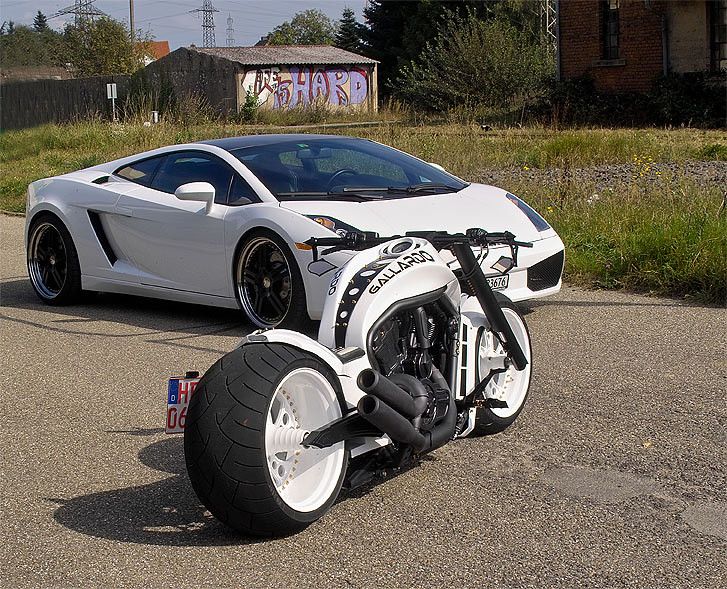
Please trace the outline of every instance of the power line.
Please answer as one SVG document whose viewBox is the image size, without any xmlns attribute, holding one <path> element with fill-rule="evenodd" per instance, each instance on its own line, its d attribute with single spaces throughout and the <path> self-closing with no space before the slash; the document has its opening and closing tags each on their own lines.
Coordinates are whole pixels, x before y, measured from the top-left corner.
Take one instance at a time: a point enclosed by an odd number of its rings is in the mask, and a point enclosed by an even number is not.
<svg viewBox="0 0 727 589">
<path fill-rule="evenodd" d="M 95 0 L 75 0 L 75 4 L 72 6 L 65 7 L 49 17 L 50 18 L 54 18 L 65 15 L 72 14 L 74 15 L 74 24 L 77 26 L 86 21 L 92 20 L 97 17 L 108 16 L 108 14 L 95 7 Z"/>
<path fill-rule="evenodd" d="M 203 19 L 202 23 L 203 43 L 203 47 L 216 47 L 215 34 L 214 13 L 220 11 L 212 5 L 212 0 L 203 0 L 202 7 L 189 11 L 195 13 L 202 14 Z"/>
<path fill-rule="evenodd" d="M 234 31 L 233 24 L 233 20 L 230 14 L 228 13 L 227 23 L 227 27 L 226 32 L 227 32 L 226 45 L 228 47 L 233 47 L 235 44 L 233 36 Z"/>
</svg>

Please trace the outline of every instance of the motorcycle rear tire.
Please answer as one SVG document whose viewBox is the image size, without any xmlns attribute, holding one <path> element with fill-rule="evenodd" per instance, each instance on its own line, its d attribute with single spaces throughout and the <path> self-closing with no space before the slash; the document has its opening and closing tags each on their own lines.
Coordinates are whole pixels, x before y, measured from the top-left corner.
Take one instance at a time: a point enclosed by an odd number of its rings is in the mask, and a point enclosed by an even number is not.
<svg viewBox="0 0 727 589">
<path fill-rule="evenodd" d="M 345 408 L 340 383 L 330 368 L 314 355 L 289 345 L 277 343 L 250 343 L 237 348 L 217 361 L 200 380 L 189 406 L 184 437 L 185 461 L 192 486 L 201 501 L 215 517 L 238 532 L 259 536 L 281 536 L 299 531 L 322 516 L 335 503 L 345 475 L 349 455 L 344 441 L 327 449 L 305 448 L 299 444 L 306 433 L 341 416 Z"/>
</svg>

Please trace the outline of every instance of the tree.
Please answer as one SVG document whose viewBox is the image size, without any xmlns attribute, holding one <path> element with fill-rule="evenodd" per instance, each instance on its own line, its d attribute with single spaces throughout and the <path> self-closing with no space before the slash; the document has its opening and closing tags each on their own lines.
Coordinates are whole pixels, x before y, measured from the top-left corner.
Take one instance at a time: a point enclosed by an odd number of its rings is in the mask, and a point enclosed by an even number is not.
<svg viewBox="0 0 727 589">
<path fill-rule="evenodd" d="M 399 69 L 421 55 L 427 44 L 435 38 L 446 14 L 465 14 L 469 10 L 486 14 L 492 3 L 502 0 L 452 0 L 445 1 L 425 0 L 408 1 L 403 0 L 370 0 L 363 12 L 366 25 L 362 30 L 364 45 L 362 53 L 380 62 L 378 73 L 380 85 L 384 92 L 393 90 L 394 80 Z"/>
<path fill-rule="evenodd" d="M 451 18 L 466 17 L 470 14 L 483 21 L 500 20 L 510 24 L 533 40 L 539 39 L 539 4 L 532 0 L 369 0 L 364 12 L 365 24 L 362 28 L 363 54 L 380 62 L 378 72 L 380 87 L 384 93 L 395 91 L 395 80 L 400 69 L 421 56 L 427 45 L 435 39 L 443 26 L 447 25 Z"/>
<path fill-rule="evenodd" d="M 127 28 L 120 22 L 107 17 L 103 17 L 96 20 L 85 20 L 76 25 L 67 25 L 63 34 L 67 60 L 72 66 L 77 76 L 84 77 L 104 75 L 131 74 L 142 67 L 144 57 L 149 51 L 147 40 L 136 40 L 133 45 Z"/>
<path fill-rule="evenodd" d="M 420 57 L 402 68 L 396 83 L 398 93 L 419 106 L 443 110 L 453 107 L 479 107 L 517 109 L 524 106 L 547 86 L 554 72 L 553 63 L 545 46 L 532 39 L 528 32 L 520 30 L 502 18 L 483 20 L 470 12 L 466 17 L 451 15 L 443 21 L 442 28 L 432 43 L 428 44 Z"/>
<path fill-rule="evenodd" d="M 319 9 L 308 9 L 303 11 L 296 13 L 290 21 L 285 21 L 271 32 L 268 37 L 268 44 L 273 45 L 329 45 L 334 43 L 336 28 L 332 20 Z"/>
<path fill-rule="evenodd" d="M 335 46 L 342 49 L 356 53 L 360 52 L 362 48 L 362 33 L 361 31 L 362 25 L 356 21 L 355 13 L 351 8 L 347 7 L 343 10 L 341 19 L 339 22 L 335 38 Z"/>
<path fill-rule="evenodd" d="M 39 9 L 33 21 L 33 27 L 34 31 L 39 32 L 44 32 L 50 29 L 47 23 L 47 18 Z"/>
<path fill-rule="evenodd" d="M 4 32 L 0 37 L 0 63 L 5 67 L 32 66 L 47 66 L 62 65 L 62 41 L 59 33 L 49 28 L 42 32 L 37 32 L 29 27 L 20 25 L 21 26 L 13 26 L 10 32 Z"/>
</svg>

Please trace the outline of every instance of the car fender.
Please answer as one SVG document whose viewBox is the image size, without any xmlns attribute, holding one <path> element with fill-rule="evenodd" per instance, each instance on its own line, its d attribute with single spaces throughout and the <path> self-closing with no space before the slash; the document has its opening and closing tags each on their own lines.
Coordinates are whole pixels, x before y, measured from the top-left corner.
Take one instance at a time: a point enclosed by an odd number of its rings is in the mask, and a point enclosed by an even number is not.
<svg viewBox="0 0 727 589">
<path fill-rule="evenodd" d="M 263 229 L 273 232 L 283 239 L 291 251 L 300 271 L 306 293 L 307 310 L 312 319 L 317 319 L 321 316 L 328 284 L 334 271 L 350 259 L 351 254 L 347 252 L 338 252 L 321 258 L 326 259 L 315 267 L 319 273 L 315 273 L 309 268 L 313 260 L 313 252 L 309 249 L 299 249 L 295 243 L 302 243 L 313 237 L 333 237 L 332 232 L 314 221 L 296 212 L 288 210 L 276 205 L 261 203 L 239 207 L 239 213 L 228 214 L 226 218 L 226 249 L 230 270 L 229 277 L 233 291 L 236 292 L 235 277 L 235 267 L 239 246 L 252 231 Z M 249 214 L 254 206 L 256 214 Z"/>
</svg>

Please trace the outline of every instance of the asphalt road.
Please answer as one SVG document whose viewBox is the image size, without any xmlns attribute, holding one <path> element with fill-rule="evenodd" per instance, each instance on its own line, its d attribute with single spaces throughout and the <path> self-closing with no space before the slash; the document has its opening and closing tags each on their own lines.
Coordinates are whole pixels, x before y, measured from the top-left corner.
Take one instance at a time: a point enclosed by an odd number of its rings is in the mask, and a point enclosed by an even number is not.
<svg viewBox="0 0 727 589">
<path fill-rule="evenodd" d="M 53 308 L 39 304 L 24 273 L 21 218 L 0 217 L 2 332 L 0 451 L 0 584 L 4 587 L 403 587 L 670 587 L 724 587 L 727 577 L 726 310 L 640 296 L 569 289 L 530 308 L 527 316 L 534 343 L 534 377 L 529 402 L 517 423 L 501 435 L 454 442 L 431 454 L 419 467 L 346 496 L 323 519 L 296 536 L 264 542 L 235 535 L 211 518 L 198 504 L 184 472 L 181 437 L 162 434 L 166 377 L 193 368 L 204 370 L 250 329 L 234 312 L 104 294 L 79 307 Z"/>
</svg>

